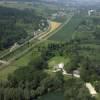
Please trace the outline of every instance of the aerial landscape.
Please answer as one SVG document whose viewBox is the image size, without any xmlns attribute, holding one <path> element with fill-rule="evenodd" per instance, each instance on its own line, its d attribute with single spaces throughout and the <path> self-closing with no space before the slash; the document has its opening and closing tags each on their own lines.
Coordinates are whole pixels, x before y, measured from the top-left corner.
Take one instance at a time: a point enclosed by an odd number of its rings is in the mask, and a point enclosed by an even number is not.
<svg viewBox="0 0 100 100">
<path fill-rule="evenodd" d="M 0 0 L 0 100 L 100 100 L 100 1 L 98 0 Z"/>
</svg>

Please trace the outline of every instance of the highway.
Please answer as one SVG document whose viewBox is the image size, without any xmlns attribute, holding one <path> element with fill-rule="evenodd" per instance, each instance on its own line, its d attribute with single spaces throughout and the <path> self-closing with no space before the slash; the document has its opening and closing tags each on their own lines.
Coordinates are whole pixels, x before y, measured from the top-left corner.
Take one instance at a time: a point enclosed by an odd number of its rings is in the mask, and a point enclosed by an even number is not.
<svg viewBox="0 0 100 100">
<path fill-rule="evenodd" d="M 69 18 L 69 19 L 66 20 L 65 23 L 64 23 L 60 25 L 54 30 L 50 31 L 51 27 L 51 25 L 50 23 L 48 29 L 44 32 L 43 32 L 38 35 L 37 35 L 24 43 L 21 45 L 16 49 L 12 52 L 9 52 L 1 57 L 0 58 L 2 60 L 7 61 L 4 59 L 3 58 L 17 50 L 21 48 L 29 43 L 29 44 L 32 43 L 32 45 L 30 46 L 22 52 L 17 54 L 15 54 L 17 55 L 11 58 L 6 62 L 9 62 L 5 65 L 4 63 L 1 67 L 0 65 L 0 70 L 6 67 L 17 59 L 24 55 L 24 54 L 29 52 L 33 47 L 42 42 L 46 40 L 51 36 L 57 32 L 61 29 L 70 21 L 73 16 L 72 14 Z"/>
</svg>

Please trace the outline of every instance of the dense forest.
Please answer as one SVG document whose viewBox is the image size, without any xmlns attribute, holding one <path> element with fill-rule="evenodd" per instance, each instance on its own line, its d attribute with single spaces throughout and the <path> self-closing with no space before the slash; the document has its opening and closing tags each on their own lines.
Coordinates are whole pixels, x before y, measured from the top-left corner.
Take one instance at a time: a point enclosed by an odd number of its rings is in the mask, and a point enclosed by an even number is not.
<svg viewBox="0 0 100 100">
<path fill-rule="evenodd" d="M 32 31 L 33 29 L 33 32 L 38 30 L 39 29 L 44 30 L 42 29 L 46 27 L 44 26 L 48 26 L 47 25 L 46 19 L 41 16 L 38 16 L 35 12 L 34 10 L 30 10 L 26 9 L 24 10 L 20 10 L 12 8 L 0 7 L 0 49 L 8 48 L 9 47 L 14 44 L 14 43 L 19 41 L 22 40 L 22 41 L 26 39 L 28 36 L 28 30 L 30 30 L 30 26 Z M 42 24 L 43 23 L 45 24 Z"/>
</svg>

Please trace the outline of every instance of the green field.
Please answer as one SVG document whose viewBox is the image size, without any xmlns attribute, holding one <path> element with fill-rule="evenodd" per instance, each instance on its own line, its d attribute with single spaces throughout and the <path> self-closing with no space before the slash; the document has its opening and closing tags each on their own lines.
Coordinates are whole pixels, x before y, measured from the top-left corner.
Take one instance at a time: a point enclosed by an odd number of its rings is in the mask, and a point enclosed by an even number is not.
<svg viewBox="0 0 100 100">
<path fill-rule="evenodd" d="M 70 21 L 60 30 L 48 39 L 53 40 L 57 40 L 64 41 L 69 40 L 75 37 L 73 35 L 76 29 L 82 20 L 83 18 L 82 17 L 78 15 L 74 15 Z"/>
</svg>

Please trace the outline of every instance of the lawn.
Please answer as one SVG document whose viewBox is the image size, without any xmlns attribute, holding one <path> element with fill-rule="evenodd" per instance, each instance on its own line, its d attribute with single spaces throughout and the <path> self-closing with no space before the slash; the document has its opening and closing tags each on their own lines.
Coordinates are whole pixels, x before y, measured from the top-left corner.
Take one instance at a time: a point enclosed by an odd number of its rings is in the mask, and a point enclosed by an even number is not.
<svg viewBox="0 0 100 100">
<path fill-rule="evenodd" d="M 48 61 L 48 64 L 49 68 L 53 68 L 54 66 L 59 64 L 62 63 L 66 64 L 69 60 L 67 57 L 61 56 L 56 56 L 52 58 Z"/>
<path fill-rule="evenodd" d="M 69 40 L 73 38 L 73 34 L 82 20 L 83 18 L 78 15 L 74 15 L 70 21 L 61 29 L 59 31 L 49 38 L 50 40 L 54 40 L 63 41 Z"/>
</svg>

